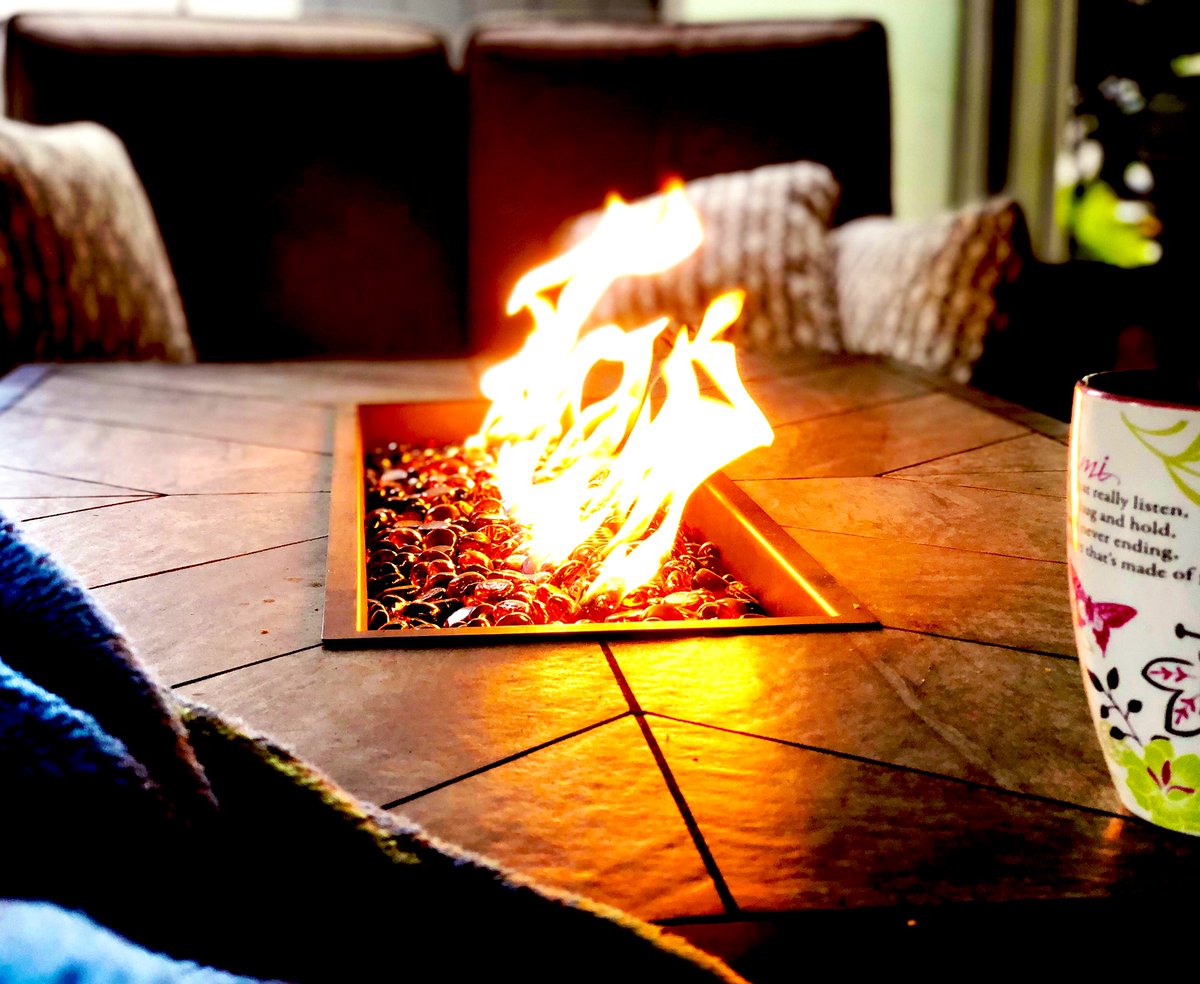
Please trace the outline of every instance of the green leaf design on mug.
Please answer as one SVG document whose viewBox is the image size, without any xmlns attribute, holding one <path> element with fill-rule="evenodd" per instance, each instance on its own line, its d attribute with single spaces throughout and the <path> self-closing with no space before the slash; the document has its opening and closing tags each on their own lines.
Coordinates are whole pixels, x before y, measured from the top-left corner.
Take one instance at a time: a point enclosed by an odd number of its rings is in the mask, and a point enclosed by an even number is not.
<svg viewBox="0 0 1200 984">
<path fill-rule="evenodd" d="M 1153 822 L 1170 829 L 1189 832 L 1200 832 L 1200 756 L 1195 754 L 1175 755 L 1171 742 L 1156 738 L 1148 744 L 1141 755 L 1126 745 L 1111 748 L 1114 758 L 1126 771 L 1126 783 L 1138 804 L 1150 813 Z"/>
<path fill-rule="evenodd" d="M 1187 420 L 1180 420 L 1176 424 L 1160 429 L 1143 428 L 1136 425 L 1122 412 L 1122 420 L 1131 433 L 1149 450 L 1162 460 L 1169 476 L 1177 487 L 1193 502 L 1200 505 L 1200 491 L 1190 483 L 1184 475 L 1200 481 L 1200 470 L 1193 466 L 1200 461 L 1200 434 L 1183 450 L 1174 454 L 1168 453 L 1147 440 L 1148 437 L 1172 437 L 1187 428 Z"/>
</svg>

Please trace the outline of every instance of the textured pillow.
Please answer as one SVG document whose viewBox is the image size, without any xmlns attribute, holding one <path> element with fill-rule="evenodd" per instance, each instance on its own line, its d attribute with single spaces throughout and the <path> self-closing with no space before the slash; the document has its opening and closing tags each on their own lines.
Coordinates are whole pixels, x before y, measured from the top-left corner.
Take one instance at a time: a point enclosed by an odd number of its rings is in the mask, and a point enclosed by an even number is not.
<svg viewBox="0 0 1200 984">
<path fill-rule="evenodd" d="M 706 307 L 720 293 L 738 287 L 747 291 L 742 316 L 732 330 L 732 340 L 747 348 L 783 352 L 803 345 L 836 352 L 842 349 L 837 311 L 834 257 L 827 230 L 841 190 L 831 172 L 820 164 L 801 161 L 687 181 L 684 191 L 701 216 L 705 241 L 693 255 L 672 269 L 655 276 L 627 277 L 615 282 L 596 307 L 590 322 L 636 327 L 665 314 L 690 325 L 698 325 Z M 599 213 L 589 213 L 568 225 L 567 241 L 577 241 L 595 225 Z"/>
<path fill-rule="evenodd" d="M 195 357 L 175 283 L 151 208 L 122 143 L 109 131 L 92 122 L 46 127 L 0 119 L 0 367 L 22 361 L 109 358 L 193 361 Z"/>
<path fill-rule="evenodd" d="M 886 355 L 966 383 L 982 353 L 989 330 L 1002 328 L 1005 318 L 1004 290 L 1016 277 L 1027 253 L 1028 234 L 1020 207 L 1010 200 L 997 199 L 929 221 L 902 221 L 884 217 L 863 218 L 848 223 L 833 232 L 837 269 L 837 293 L 845 348 L 850 352 Z"/>
</svg>

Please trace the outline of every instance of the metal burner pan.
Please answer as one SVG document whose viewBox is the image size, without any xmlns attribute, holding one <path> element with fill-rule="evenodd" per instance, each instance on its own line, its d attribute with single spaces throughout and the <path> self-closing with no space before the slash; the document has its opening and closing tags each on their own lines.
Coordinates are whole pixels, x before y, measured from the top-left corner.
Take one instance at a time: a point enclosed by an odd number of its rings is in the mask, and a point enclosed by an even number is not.
<svg viewBox="0 0 1200 984">
<path fill-rule="evenodd" d="M 664 621 L 643 623 L 602 623 L 388 631 L 366 630 L 366 609 L 363 466 L 364 450 L 391 443 L 457 443 L 480 427 L 487 403 L 479 400 L 412 404 L 362 404 L 339 415 L 336 437 L 323 630 L 323 643 L 335 647 L 426 647 L 555 638 L 846 630 L 879 627 L 874 617 L 727 477 L 717 473 L 692 495 L 684 518 L 720 548 L 725 568 L 754 591 L 769 614 L 765 618 Z"/>
</svg>

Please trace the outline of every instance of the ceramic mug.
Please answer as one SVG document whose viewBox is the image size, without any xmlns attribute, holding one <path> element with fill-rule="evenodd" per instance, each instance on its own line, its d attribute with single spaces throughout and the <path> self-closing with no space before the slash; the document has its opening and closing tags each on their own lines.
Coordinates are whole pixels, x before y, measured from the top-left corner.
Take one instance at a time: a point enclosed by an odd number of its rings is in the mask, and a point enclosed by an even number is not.
<svg viewBox="0 0 1200 984">
<path fill-rule="evenodd" d="M 1200 380 L 1157 371 L 1102 372 L 1085 378 L 1075 387 L 1071 429 L 1068 498 L 1068 566 L 1077 650 L 1097 734 L 1120 799 L 1129 811 L 1160 826 L 1200 835 Z"/>
</svg>

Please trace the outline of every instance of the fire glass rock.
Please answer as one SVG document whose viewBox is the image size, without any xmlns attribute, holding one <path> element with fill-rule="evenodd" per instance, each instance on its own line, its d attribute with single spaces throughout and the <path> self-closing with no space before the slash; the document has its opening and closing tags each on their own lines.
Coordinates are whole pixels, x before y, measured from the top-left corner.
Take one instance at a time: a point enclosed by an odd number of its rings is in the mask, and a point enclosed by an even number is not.
<svg viewBox="0 0 1200 984">
<path fill-rule="evenodd" d="M 602 564 L 606 543 L 620 525 L 612 519 L 559 566 L 539 567 L 528 552 L 525 531 L 507 512 L 494 479 L 492 459 L 486 453 L 455 446 L 431 447 L 391 444 L 367 454 L 364 471 L 367 512 L 364 522 L 369 630 L 388 630 L 755 618 L 766 614 L 747 587 L 721 569 L 719 548 L 683 527 L 671 554 L 653 580 L 620 598 L 611 593 L 587 594 Z"/>
</svg>

